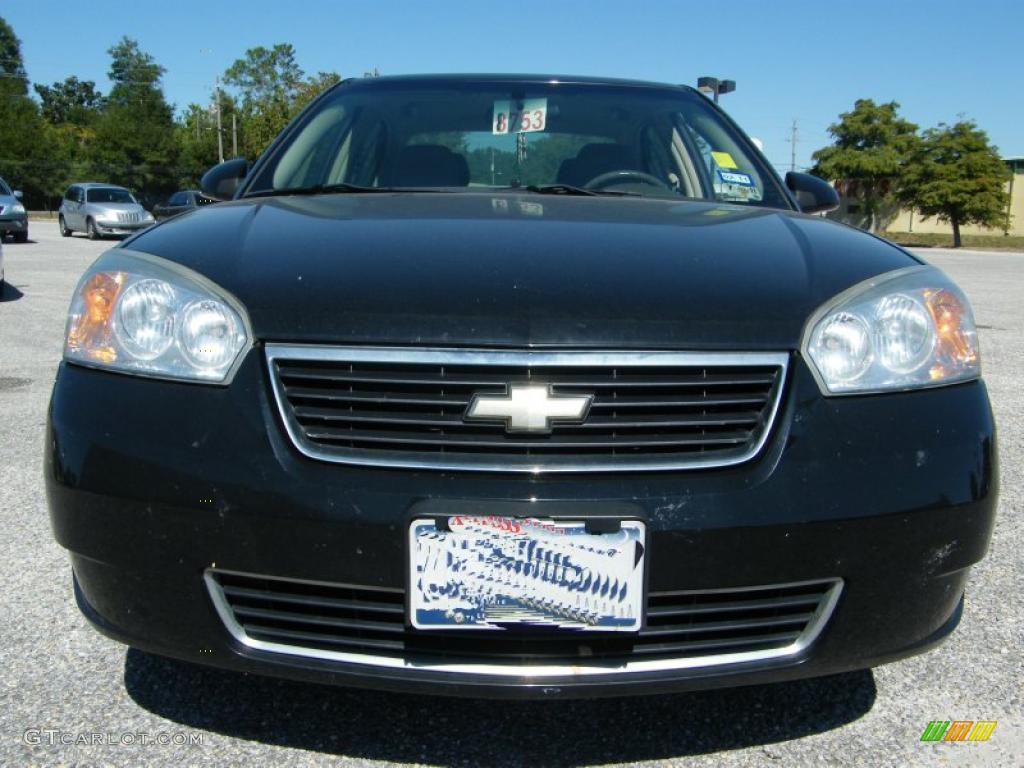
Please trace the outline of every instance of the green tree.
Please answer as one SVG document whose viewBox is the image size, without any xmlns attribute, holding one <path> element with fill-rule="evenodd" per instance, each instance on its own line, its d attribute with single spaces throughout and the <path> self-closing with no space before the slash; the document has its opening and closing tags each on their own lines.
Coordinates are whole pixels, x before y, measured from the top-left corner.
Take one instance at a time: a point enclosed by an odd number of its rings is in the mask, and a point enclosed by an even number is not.
<svg viewBox="0 0 1024 768">
<path fill-rule="evenodd" d="M 236 87 L 241 95 L 242 106 L 246 107 L 276 99 L 289 102 L 294 98 L 301 84 L 303 72 L 296 62 L 294 48 L 290 43 L 275 44 L 271 49 L 260 46 L 247 50 L 243 58 L 237 60 L 226 70 L 224 78 L 227 83 Z"/>
<path fill-rule="evenodd" d="M 911 156 L 903 175 L 898 197 L 903 203 L 917 209 L 926 218 L 933 216 L 952 225 L 955 248 L 961 246 L 960 226 L 968 223 L 994 227 L 1004 223 L 1008 204 L 1007 184 L 1009 171 L 985 133 L 973 121 L 961 120 L 952 125 L 942 124 L 925 132 L 919 145 Z"/>
<path fill-rule="evenodd" d="M 94 81 L 79 81 L 77 77 L 71 75 L 62 82 L 56 82 L 51 86 L 39 84 L 34 85 L 34 89 L 39 97 L 44 118 L 53 125 L 70 124 L 85 126 L 93 124 L 104 106 L 104 97 L 96 90 Z"/>
<path fill-rule="evenodd" d="M 161 83 L 164 70 L 151 56 L 140 49 L 137 42 L 126 37 L 107 51 L 111 56 L 111 65 L 108 75 L 113 83 L 103 113 L 97 123 L 94 162 L 95 171 L 106 179 L 125 185 L 146 197 L 162 196 L 176 185 L 178 173 L 173 109 L 165 100 Z"/>
<path fill-rule="evenodd" d="M 291 111 L 291 117 L 295 116 L 310 102 L 324 91 L 341 81 L 341 76 L 335 72 L 320 72 L 316 75 L 312 76 L 300 83 L 292 100 Z"/>
<path fill-rule="evenodd" d="M 908 155 L 914 150 L 918 142 L 916 125 L 904 119 L 898 113 L 899 105 L 896 101 L 879 104 L 870 99 L 860 99 L 855 102 L 854 110 L 840 114 L 839 120 L 828 128 L 834 140 L 833 145 L 817 150 L 812 156 L 816 164 L 812 172 L 824 178 L 838 182 L 841 190 L 846 196 L 857 200 L 870 219 L 869 229 L 876 232 L 880 212 L 884 204 L 892 200 Z"/>
<path fill-rule="evenodd" d="M 219 148 L 217 134 L 216 101 L 207 107 L 194 103 L 189 105 L 178 121 L 176 128 L 176 138 L 179 150 L 179 166 L 178 185 L 184 187 L 196 187 L 203 173 L 219 161 Z M 221 93 L 220 102 L 224 154 L 229 157 L 233 152 L 232 119 L 236 112 L 236 106 L 230 94 Z"/>
<path fill-rule="evenodd" d="M 54 181 L 60 169 L 59 148 L 54 131 L 41 117 L 38 106 L 28 95 L 28 81 L 21 54 L 20 42 L 8 23 L 0 17 L 0 177 L 25 192 L 25 205 L 45 207 L 59 182 Z"/>
<path fill-rule="evenodd" d="M 298 93 L 302 82 L 303 72 L 296 62 L 294 48 L 289 44 L 276 44 L 270 49 L 260 46 L 247 50 L 243 58 L 236 60 L 225 72 L 224 81 L 236 90 L 239 98 L 241 121 L 241 153 L 250 158 L 257 157 L 292 117 L 291 105 Z"/>
<path fill-rule="evenodd" d="M 28 95 L 28 81 L 22 58 L 20 41 L 15 34 L 13 28 L 0 16 L 0 95 Z"/>
<path fill-rule="evenodd" d="M 100 118 L 105 104 L 105 100 L 92 81 L 80 81 L 73 76 L 49 86 L 38 84 L 33 86 L 40 99 L 42 116 L 48 122 L 55 146 L 49 155 L 54 169 L 48 180 L 56 195 L 71 182 L 91 175 L 91 157 L 96 136 L 96 125 Z"/>
</svg>

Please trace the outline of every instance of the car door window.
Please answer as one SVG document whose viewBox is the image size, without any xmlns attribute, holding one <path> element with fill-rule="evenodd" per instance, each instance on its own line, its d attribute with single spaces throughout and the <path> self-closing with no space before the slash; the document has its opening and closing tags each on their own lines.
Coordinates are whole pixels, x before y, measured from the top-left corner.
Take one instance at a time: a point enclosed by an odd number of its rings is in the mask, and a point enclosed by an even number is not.
<svg viewBox="0 0 1024 768">
<path fill-rule="evenodd" d="M 732 137 L 723 130 L 719 124 L 701 115 L 696 115 L 685 123 L 686 136 L 696 151 L 696 157 L 712 186 L 714 198 L 725 202 L 760 202 L 765 199 L 766 190 L 770 196 L 774 189 L 766 184 L 760 173 L 750 160 L 747 152 L 738 146 Z"/>
</svg>

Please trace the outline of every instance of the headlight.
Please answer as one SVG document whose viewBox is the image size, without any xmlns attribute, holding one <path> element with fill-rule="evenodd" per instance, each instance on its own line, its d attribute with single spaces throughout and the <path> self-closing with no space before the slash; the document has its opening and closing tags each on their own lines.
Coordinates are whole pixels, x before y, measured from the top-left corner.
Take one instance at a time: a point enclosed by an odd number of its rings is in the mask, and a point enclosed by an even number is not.
<svg viewBox="0 0 1024 768">
<path fill-rule="evenodd" d="M 148 376 L 211 382 L 225 382 L 252 340 L 241 304 L 204 278 L 172 262 L 118 248 L 101 256 L 84 275 L 76 290 L 68 315 L 64 359 L 95 367 Z"/>
<path fill-rule="evenodd" d="M 11 208 L 11 213 L 16 214 L 24 214 L 26 211 L 25 206 L 19 203 L 15 203 Z"/>
<path fill-rule="evenodd" d="M 148 211 L 143 211 L 142 216 L 142 221 L 153 221 L 154 219 L 153 214 Z"/>
<path fill-rule="evenodd" d="M 825 395 L 868 393 L 938 386 L 980 377 L 980 363 L 975 324 L 969 303 L 959 288 L 937 269 L 921 265 L 884 274 L 853 287 L 828 303 L 813 315 L 805 331 L 802 349 Z"/>
</svg>

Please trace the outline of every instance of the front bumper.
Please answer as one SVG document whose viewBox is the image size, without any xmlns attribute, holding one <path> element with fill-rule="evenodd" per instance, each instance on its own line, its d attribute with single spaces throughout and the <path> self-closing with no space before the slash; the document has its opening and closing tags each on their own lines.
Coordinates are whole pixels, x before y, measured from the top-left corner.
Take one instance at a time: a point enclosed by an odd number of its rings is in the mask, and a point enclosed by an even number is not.
<svg viewBox="0 0 1024 768">
<path fill-rule="evenodd" d="M 14 215 L 0 215 L 0 234 L 8 234 L 26 232 L 28 231 L 28 219 L 27 214 L 18 214 Z"/>
<path fill-rule="evenodd" d="M 153 225 L 156 221 L 147 221 L 134 224 L 126 224 L 97 221 L 94 222 L 97 233 L 104 235 L 119 235 L 126 236 L 134 234 L 148 228 Z"/>
<path fill-rule="evenodd" d="M 795 359 L 774 434 L 758 460 L 730 469 L 669 473 L 536 476 L 372 469 L 329 464 L 302 457 L 289 442 L 273 406 L 261 350 L 253 350 L 226 389 L 149 380 L 62 365 L 53 393 L 46 456 L 46 480 L 53 526 L 58 541 L 71 551 L 79 604 L 98 629 L 124 642 L 156 653 L 239 670 L 323 682 L 435 693 L 513 697 L 629 694 L 755 683 L 865 668 L 929 648 L 957 626 L 969 567 L 985 555 L 994 520 L 997 468 L 994 427 L 984 384 L 978 382 L 915 393 L 823 399 L 803 362 Z M 831 618 L 812 644 L 791 657 L 650 673 L 569 674 L 553 677 L 442 672 L 413 664 L 390 668 L 269 652 L 240 643 L 224 626 L 203 581 L 210 568 L 323 582 L 403 588 L 406 580 L 405 526 L 414 514 L 462 511 L 575 518 L 614 510 L 644 519 L 648 529 L 648 587 L 653 590 L 706 590 L 842 578 L 843 590 Z"/>
</svg>

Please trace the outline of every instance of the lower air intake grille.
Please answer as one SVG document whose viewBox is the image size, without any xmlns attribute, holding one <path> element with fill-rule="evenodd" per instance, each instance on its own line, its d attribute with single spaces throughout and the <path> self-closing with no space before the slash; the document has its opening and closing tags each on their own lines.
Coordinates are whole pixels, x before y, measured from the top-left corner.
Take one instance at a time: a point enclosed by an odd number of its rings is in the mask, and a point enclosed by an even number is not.
<svg viewBox="0 0 1024 768">
<path fill-rule="evenodd" d="M 406 624 L 404 591 L 311 582 L 210 570 L 206 576 L 206 583 L 223 622 L 241 643 L 261 650 L 379 666 L 437 668 L 486 674 L 554 675 L 569 666 L 597 673 L 675 669 L 795 656 L 813 641 L 829 617 L 842 587 L 839 580 L 712 591 L 651 592 L 647 604 L 647 626 L 636 635 L 532 631 L 430 632 L 409 629 Z"/>
<path fill-rule="evenodd" d="M 647 470 L 721 467 L 753 459 L 767 440 L 780 402 L 788 357 L 782 353 L 568 352 L 298 346 L 271 344 L 266 347 L 271 379 L 282 420 L 295 445 L 308 456 L 330 461 L 379 466 L 525 472 Z M 576 421 L 551 420 L 548 432 L 519 431 L 501 418 L 466 418 L 475 396 L 506 409 L 513 388 L 547 389 L 550 405 L 564 399 L 590 399 L 584 416 Z"/>
</svg>

